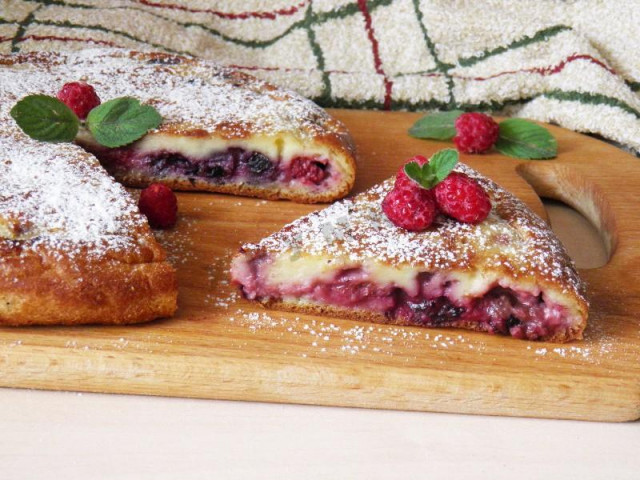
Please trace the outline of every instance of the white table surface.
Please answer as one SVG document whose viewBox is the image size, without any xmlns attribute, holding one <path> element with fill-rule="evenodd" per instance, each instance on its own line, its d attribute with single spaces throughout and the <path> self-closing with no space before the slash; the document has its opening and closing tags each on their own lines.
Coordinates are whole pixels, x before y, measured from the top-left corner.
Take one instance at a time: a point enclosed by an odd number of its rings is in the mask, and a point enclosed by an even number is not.
<svg viewBox="0 0 640 480">
<path fill-rule="evenodd" d="M 403 479 L 582 479 L 639 479 L 640 475 L 640 423 L 613 424 L 570 421 L 491 417 L 255 403 L 7 389 L 0 389 L 0 476 L 3 480 L 92 479 L 144 480 L 185 479 Z"/>
</svg>

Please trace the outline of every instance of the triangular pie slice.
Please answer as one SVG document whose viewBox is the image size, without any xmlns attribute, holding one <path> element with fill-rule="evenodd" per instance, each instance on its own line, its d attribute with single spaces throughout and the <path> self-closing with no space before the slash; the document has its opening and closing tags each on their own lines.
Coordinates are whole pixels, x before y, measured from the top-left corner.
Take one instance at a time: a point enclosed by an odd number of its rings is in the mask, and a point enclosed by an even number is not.
<svg viewBox="0 0 640 480">
<path fill-rule="evenodd" d="M 8 107 L 3 105 L 0 120 L 0 325 L 86 324 L 90 323 L 113 324 L 135 323 L 172 315 L 176 311 L 177 288 L 175 271 L 167 262 L 163 251 L 154 238 L 145 218 L 139 213 L 136 203 L 124 188 L 111 178 L 94 157 L 73 144 L 49 144 L 32 140 L 22 133 L 8 118 Z"/>
<path fill-rule="evenodd" d="M 440 215 L 427 231 L 411 232 L 393 225 L 381 211 L 381 202 L 393 185 L 392 178 L 351 199 L 344 200 L 299 219 L 256 244 L 244 245 L 232 263 L 231 276 L 246 298 L 259 301 L 268 307 L 384 323 L 433 327 L 454 327 L 510 335 L 517 338 L 562 342 L 581 338 L 586 325 L 588 306 L 585 296 L 585 288 L 563 246 L 547 225 L 516 197 L 465 165 L 459 164 L 456 169 L 476 179 L 489 194 L 493 206 L 488 218 L 477 225 L 464 224 Z"/>
<path fill-rule="evenodd" d="M 202 60 L 161 53 L 145 53 L 114 49 L 88 49 L 79 52 L 0 55 L 3 79 L 3 101 L 12 103 L 29 94 L 55 95 L 65 82 L 84 81 L 92 85 L 103 102 L 119 97 L 130 96 L 155 107 L 163 117 L 162 125 L 133 144 L 118 148 L 108 148 L 98 145 L 87 131 L 82 130 L 77 140 L 80 145 L 95 155 L 112 175 L 127 186 L 142 187 L 154 182 L 163 183 L 174 189 L 219 192 L 273 199 L 288 199 L 300 202 L 328 202 L 345 196 L 353 185 L 355 177 L 355 146 L 345 126 L 309 100 L 246 74 Z"/>
</svg>

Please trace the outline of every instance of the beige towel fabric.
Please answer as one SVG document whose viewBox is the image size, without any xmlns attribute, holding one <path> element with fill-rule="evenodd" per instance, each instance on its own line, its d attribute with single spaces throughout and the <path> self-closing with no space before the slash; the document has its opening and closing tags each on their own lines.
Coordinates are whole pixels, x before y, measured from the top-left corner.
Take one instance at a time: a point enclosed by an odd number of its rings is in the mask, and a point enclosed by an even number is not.
<svg viewBox="0 0 640 480">
<path fill-rule="evenodd" d="M 0 52 L 74 49 L 99 46 L 160 50 L 212 59 L 293 89 L 327 107 L 427 110 L 460 109 L 490 111 L 556 123 L 571 129 L 596 134 L 640 152 L 640 0 L 609 1 L 509 0 L 499 1 L 377 0 L 0 0 Z"/>
</svg>

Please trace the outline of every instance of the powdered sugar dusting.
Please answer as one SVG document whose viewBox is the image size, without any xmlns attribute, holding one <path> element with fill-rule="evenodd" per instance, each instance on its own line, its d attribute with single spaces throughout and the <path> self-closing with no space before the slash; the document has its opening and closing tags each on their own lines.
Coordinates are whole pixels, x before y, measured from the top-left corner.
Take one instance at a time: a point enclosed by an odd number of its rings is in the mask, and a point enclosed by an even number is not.
<svg viewBox="0 0 640 480">
<path fill-rule="evenodd" d="M 228 137 L 245 136 L 249 128 L 253 134 L 273 134 L 284 131 L 307 137 L 326 132 L 337 124 L 320 108 L 310 101 L 294 93 L 277 88 L 265 82 L 210 62 L 163 54 L 134 53 L 116 49 L 87 49 L 82 51 L 52 54 L 48 53 L 0 57 L 5 62 L 23 62 L 18 68 L 0 69 L 0 98 L 16 100 L 28 94 L 37 93 L 55 95 L 65 82 L 82 80 L 92 84 L 103 101 L 122 96 L 131 96 L 154 106 L 164 118 L 159 130 L 180 131 L 194 130 L 212 132 L 216 131 Z"/>
<path fill-rule="evenodd" d="M 544 222 L 514 196 L 467 166 L 460 163 L 455 169 L 476 179 L 491 196 L 493 207 L 488 219 L 476 225 L 465 224 L 442 216 L 438 217 L 434 226 L 423 232 L 411 232 L 395 226 L 383 215 L 380 204 L 393 185 L 392 178 L 351 199 L 344 200 L 298 220 L 257 244 L 244 245 L 244 250 L 250 253 L 267 252 L 332 256 L 355 262 L 374 260 L 399 266 L 408 265 L 428 271 L 447 269 L 489 271 L 499 271 L 501 275 L 517 279 L 540 277 L 554 284 L 563 292 L 569 292 L 583 298 L 584 286 L 562 244 Z"/>
<path fill-rule="evenodd" d="M 13 137 L 0 137 L 0 227 L 0 236 L 9 241 L 21 241 L 24 248 L 54 252 L 58 250 L 73 255 L 102 255 L 109 251 L 128 250 L 141 246 L 131 233 L 146 227 L 144 220 L 138 212 L 136 205 L 123 188 L 108 176 L 93 157 L 83 152 L 79 147 L 69 144 L 50 145 L 32 140 L 21 134 Z"/>
</svg>

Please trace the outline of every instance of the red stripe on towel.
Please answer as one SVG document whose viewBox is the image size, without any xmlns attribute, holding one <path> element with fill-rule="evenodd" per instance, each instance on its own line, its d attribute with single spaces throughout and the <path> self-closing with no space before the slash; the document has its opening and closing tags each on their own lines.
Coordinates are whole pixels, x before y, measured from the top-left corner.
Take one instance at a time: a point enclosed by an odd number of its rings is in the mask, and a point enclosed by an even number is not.
<svg viewBox="0 0 640 480">
<path fill-rule="evenodd" d="M 365 26 L 369 40 L 371 44 L 374 61 L 374 66 L 377 73 L 383 76 L 384 80 L 385 93 L 384 104 L 384 110 L 390 110 L 391 108 L 392 92 L 393 84 L 384 71 L 379 52 L 379 45 L 374 32 L 371 16 L 367 6 L 367 0 L 358 0 L 358 6 L 364 17 L 365 22 Z"/>
<path fill-rule="evenodd" d="M 205 13 L 214 15 L 220 18 L 235 20 L 242 20 L 252 18 L 275 20 L 278 16 L 291 16 L 310 3 L 310 0 L 305 0 L 296 5 L 271 11 L 250 11 L 234 13 L 220 11 L 208 9 L 194 9 L 181 5 L 160 3 L 147 0 L 138 0 L 138 2 L 144 5 L 157 8 L 185 11 L 191 13 Z"/>
</svg>

